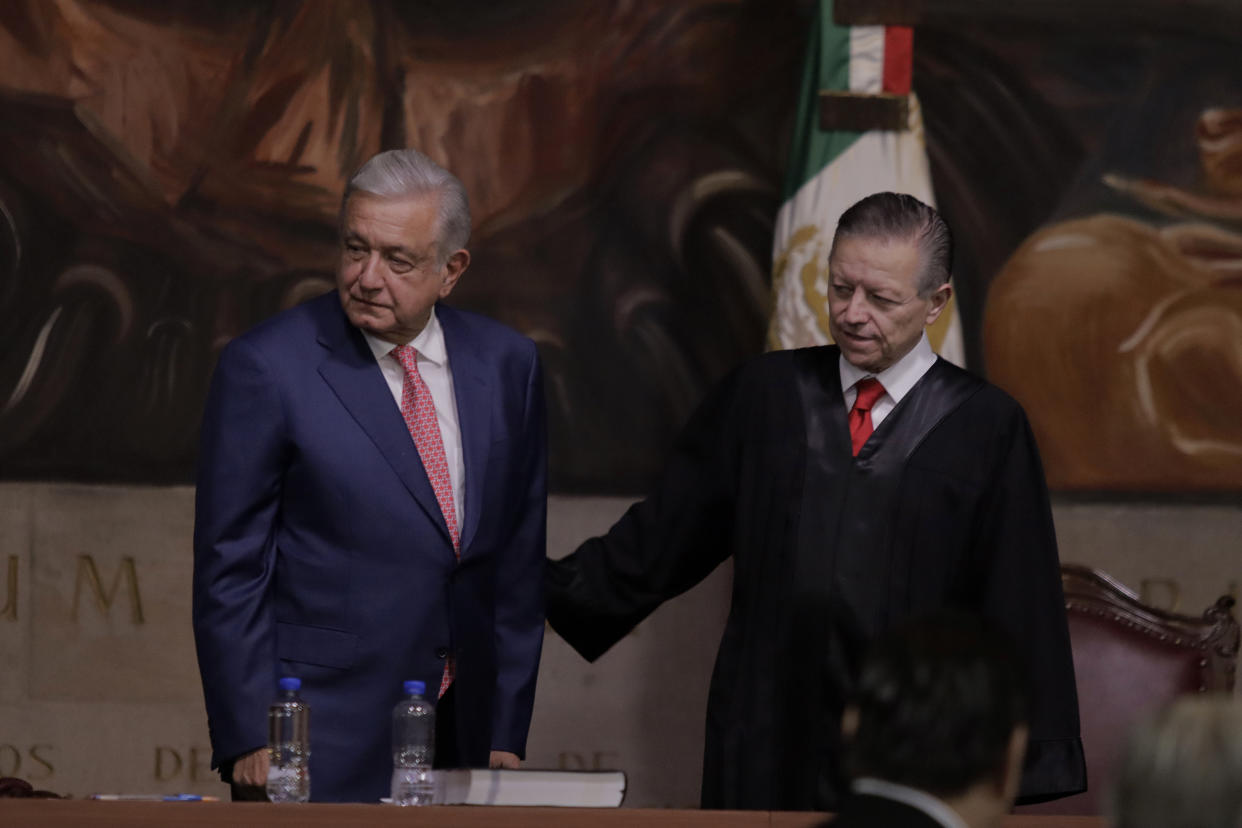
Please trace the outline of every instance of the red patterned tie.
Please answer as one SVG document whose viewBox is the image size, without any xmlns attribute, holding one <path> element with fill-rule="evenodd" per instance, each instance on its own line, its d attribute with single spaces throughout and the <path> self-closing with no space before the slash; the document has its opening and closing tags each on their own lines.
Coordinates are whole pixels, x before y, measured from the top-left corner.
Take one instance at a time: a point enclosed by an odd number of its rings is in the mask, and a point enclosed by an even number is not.
<svg viewBox="0 0 1242 828">
<path fill-rule="evenodd" d="M 871 409 L 877 400 L 886 392 L 879 380 L 869 377 L 859 381 L 855 386 L 857 394 L 854 404 L 849 415 L 849 425 L 851 437 L 853 455 L 857 456 L 861 448 L 873 432 Z"/>
<path fill-rule="evenodd" d="M 402 366 L 405 374 L 402 391 L 401 412 L 427 474 L 449 532 L 456 556 L 460 556 L 460 539 L 449 469 L 432 397 L 417 368 L 417 351 L 408 344 L 394 348 L 391 354 Z M 454 669 L 453 660 L 450 655 L 446 662 L 438 697 L 443 695 L 453 680 Z"/>
</svg>

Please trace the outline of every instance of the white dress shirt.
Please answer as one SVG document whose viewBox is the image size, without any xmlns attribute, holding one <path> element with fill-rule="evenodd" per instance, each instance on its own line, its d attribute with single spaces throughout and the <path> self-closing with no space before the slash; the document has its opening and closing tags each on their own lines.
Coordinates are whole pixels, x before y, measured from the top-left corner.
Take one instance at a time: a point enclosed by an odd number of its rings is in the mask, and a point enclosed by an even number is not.
<svg viewBox="0 0 1242 828">
<path fill-rule="evenodd" d="M 442 330 L 433 307 L 428 322 L 417 336 L 408 343 L 417 353 L 417 365 L 419 373 L 431 394 L 446 457 L 452 487 L 457 526 L 463 527 L 464 503 L 464 462 L 459 421 L 450 366 Z M 398 347 L 363 331 L 364 336 L 375 357 L 396 404 L 400 409 L 405 375 L 404 369 L 391 352 Z"/>
<path fill-rule="evenodd" d="M 842 355 L 839 359 L 840 376 L 847 413 L 852 408 L 857 395 L 856 382 L 868 377 L 875 377 L 885 389 L 885 393 L 878 398 L 871 409 L 872 428 L 877 430 L 881 423 L 900 401 L 935 363 L 937 359 L 925 332 L 912 350 L 892 365 L 877 374 L 863 370 L 849 363 Z"/>
<path fill-rule="evenodd" d="M 881 797 L 896 801 L 921 811 L 946 828 L 969 828 L 958 813 L 937 797 L 917 789 L 875 778 L 863 777 L 854 780 L 850 786 L 855 793 Z"/>
</svg>

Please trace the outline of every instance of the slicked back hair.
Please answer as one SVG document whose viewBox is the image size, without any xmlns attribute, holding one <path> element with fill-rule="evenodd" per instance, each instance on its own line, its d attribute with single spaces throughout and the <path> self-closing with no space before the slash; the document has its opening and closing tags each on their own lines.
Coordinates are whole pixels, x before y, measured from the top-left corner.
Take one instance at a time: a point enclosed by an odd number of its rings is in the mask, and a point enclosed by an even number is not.
<svg viewBox="0 0 1242 828">
<path fill-rule="evenodd" d="M 884 241 L 914 241 L 918 243 L 921 269 L 918 281 L 918 294 L 925 298 L 950 279 L 953 253 L 952 234 L 947 224 L 935 209 L 908 194 L 881 192 L 865 197 L 847 209 L 840 218 L 833 239 L 833 252 L 839 240 L 846 238 L 866 238 Z"/>
<path fill-rule="evenodd" d="M 1014 730 L 1027 721 L 1025 683 L 1010 641 L 978 616 L 954 611 L 942 611 L 916 620 L 879 640 L 868 655 L 850 704 L 858 710 L 857 730 L 844 741 L 844 767 L 851 778 L 874 777 L 926 791 L 943 799 L 961 794 L 980 781 L 1001 778 Z"/>
<path fill-rule="evenodd" d="M 457 177 L 417 150 L 409 148 L 382 152 L 374 156 L 361 166 L 349 181 L 342 200 L 341 214 L 342 220 L 349 197 L 357 191 L 382 197 L 399 198 L 439 194 L 438 224 L 436 235 L 439 264 L 443 264 L 453 252 L 466 247 L 470 237 L 471 215 L 465 188 Z"/>
</svg>

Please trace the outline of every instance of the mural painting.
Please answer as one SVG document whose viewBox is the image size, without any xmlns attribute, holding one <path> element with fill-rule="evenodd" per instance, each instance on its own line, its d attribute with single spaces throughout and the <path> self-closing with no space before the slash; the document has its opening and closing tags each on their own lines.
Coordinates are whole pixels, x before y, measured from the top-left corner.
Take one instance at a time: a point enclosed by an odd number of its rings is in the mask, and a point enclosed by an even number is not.
<svg viewBox="0 0 1242 828">
<path fill-rule="evenodd" d="M 1052 489 L 1062 491 L 1210 495 L 1242 491 L 1242 65 L 1235 59 L 1242 44 L 1242 9 L 1228 2 L 1202 2 L 1191 11 L 1153 2 L 1128 3 L 1095 0 L 1062 9 L 999 9 L 980 3 L 967 26 L 950 26 L 931 1 L 915 55 L 938 199 L 959 237 L 957 279 L 971 365 L 1018 398 L 1031 417 Z"/>
<path fill-rule="evenodd" d="M 658 470 L 664 450 L 702 392 L 737 360 L 760 349 L 766 320 L 767 263 L 781 168 L 782 129 L 800 56 L 802 19 L 795 5 L 698 0 L 675 3 L 478 2 L 152 3 L 93 0 L 16 0 L 0 8 L 0 329 L 0 475 L 7 478 L 170 483 L 192 481 L 198 417 L 216 352 L 229 339 L 265 316 L 331 288 L 338 199 L 348 175 L 373 152 L 414 144 L 461 176 L 473 201 L 475 261 L 454 300 L 518 328 L 538 342 L 544 360 L 550 408 L 554 487 L 579 491 L 633 491 Z"/>
<path fill-rule="evenodd" d="M 0 478 L 184 484 L 192 481 L 198 416 L 215 355 L 228 338 L 284 307 L 331 288 L 338 196 L 349 173 L 375 150 L 414 144 L 462 175 L 475 207 L 474 264 L 453 299 L 512 325 L 538 341 L 547 373 L 554 489 L 570 492 L 638 493 L 658 470 L 678 428 L 705 390 L 735 363 L 762 348 L 769 309 L 771 239 L 811 3 L 704 0 L 621 3 L 346 0 L 151 4 L 132 0 L 15 0 L 0 7 L 0 340 Z M 916 23 L 914 81 L 921 101 L 936 199 L 958 235 L 955 275 L 967 363 L 1016 395 L 1030 413 L 1054 490 L 1229 493 L 1242 489 L 1242 137 L 1242 11 L 1225 0 L 1201 0 L 1190 12 L 1158 3 L 1094 0 L 1051 9 L 927 0 Z"/>
</svg>

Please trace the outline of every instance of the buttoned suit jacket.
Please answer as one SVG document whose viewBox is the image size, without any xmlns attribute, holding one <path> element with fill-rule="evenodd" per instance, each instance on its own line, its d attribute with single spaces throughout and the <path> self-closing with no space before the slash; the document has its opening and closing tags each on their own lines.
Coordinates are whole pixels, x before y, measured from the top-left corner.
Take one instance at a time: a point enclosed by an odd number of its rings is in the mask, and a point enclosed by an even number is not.
<svg viewBox="0 0 1242 828">
<path fill-rule="evenodd" d="M 390 716 L 405 679 L 422 679 L 433 698 L 448 655 L 454 656 L 457 717 L 436 727 L 452 727 L 464 763 L 485 767 L 490 749 L 524 754 L 543 632 L 542 568 L 545 554 L 546 444 L 543 395 L 538 357 L 532 341 L 485 317 L 438 305 L 458 411 L 465 470 L 460 561 L 419 456 L 373 354 L 332 293 L 281 313 L 231 343 L 221 352 L 204 413 L 196 500 L 193 622 L 215 763 L 238 757 L 266 743 L 265 715 L 281 675 L 299 676 L 311 711 L 311 799 L 326 801 L 374 801 L 387 793 L 391 771 Z"/>
</svg>

